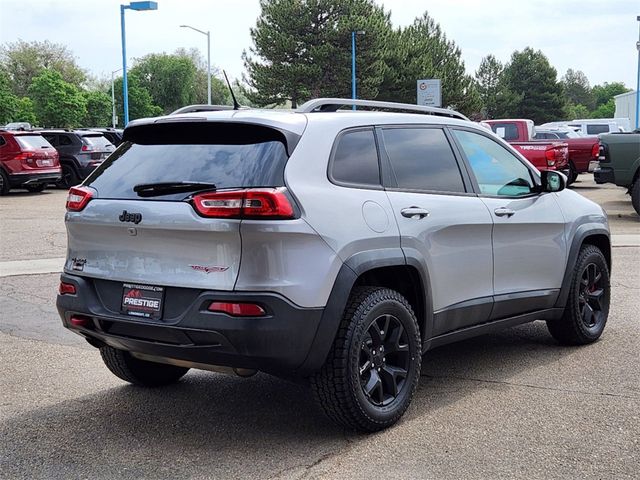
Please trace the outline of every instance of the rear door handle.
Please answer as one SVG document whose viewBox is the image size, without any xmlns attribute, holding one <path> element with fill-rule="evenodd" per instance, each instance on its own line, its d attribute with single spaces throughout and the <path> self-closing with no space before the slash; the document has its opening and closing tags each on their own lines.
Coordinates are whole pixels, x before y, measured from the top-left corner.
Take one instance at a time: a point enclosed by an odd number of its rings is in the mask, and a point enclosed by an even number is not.
<svg viewBox="0 0 640 480">
<path fill-rule="evenodd" d="M 494 211 L 495 215 L 501 217 L 505 216 L 510 217 L 515 214 L 515 211 L 511 209 L 504 207 L 499 207 L 501 208 L 496 208 Z"/>
<path fill-rule="evenodd" d="M 411 207 L 405 208 L 401 210 L 401 215 L 407 218 L 421 219 L 428 216 L 430 212 L 423 208 L 413 206 Z"/>
</svg>

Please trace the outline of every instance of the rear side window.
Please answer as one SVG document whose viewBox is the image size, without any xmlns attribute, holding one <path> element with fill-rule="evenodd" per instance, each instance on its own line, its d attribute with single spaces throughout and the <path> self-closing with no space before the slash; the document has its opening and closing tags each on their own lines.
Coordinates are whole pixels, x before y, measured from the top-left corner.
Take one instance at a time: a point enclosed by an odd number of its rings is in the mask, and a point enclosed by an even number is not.
<svg viewBox="0 0 640 480">
<path fill-rule="evenodd" d="M 339 183 L 380 186 L 380 178 L 378 157 L 373 130 L 367 129 L 347 132 L 341 135 L 338 141 L 333 158 L 331 168 L 331 179 Z"/>
<path fill-rule="evenodd" d="M 587 134 L 592 135 L 594 135 L 602 133 L 608 133 L 609 131 L 609 126 L 605 124 L 591 124 L 587 125 Z"/>
<path fill-rule="evenodd" d="M 106 138 L 102 135 L 87 135 L 81 137 L 83 142 L 88 145 L 92 146 L 96 148 L 111 146 L 111 142 Z"/>
<path fill-rule="evenodd" d="M 58 144 L 61 146 L 65 146 L 72 145 L 73 143 L 72 139 L 67 135 L 59 135 L 58 138 Z"/>
<path fill-rule="evenodd" d="M 451 147 L 443 130 L 436 128 L 391 128 L 383 130 L 384 144 L 399 188 L 403 189 L 454 192 L 466 192 L 460 171 Z"/>
<path fill-rule="evenodd" d="M 492 131 L 502 138 L 506 141 L 517 140 L 518 138 L 518 129 L 516 124 L 510 123 L 498 123 L 494 124 L 491 124 Z"/>
<path fill-rule="evenodd" d="M 217 189 L 255 187 L 275 187 L 284 186 L 284 168 L 288 159 L 284 136 L 277 130 L 253 125 L 235 124 L 165 124 L 135 127 L 125 136 L 125 142 L 89 176 L 85 184 L 97 190 L 99 198 L 135 199 L 146 200 L 133 191 L 134 186 L 141 184 L 173 182 L 202 182 L 215 184 Z M 181 193 L 151 197 L 160 200 L 183 200 L 188 194 Z"/>
<path fill-rule="evenodd" d="M 24 149 L 33 149 L 48 148 L 52 148 L 52 146 L 43 136 L 37 135 L 17 135 L 13 138 L 15 138 L 19 145 Z"/>
</svg>

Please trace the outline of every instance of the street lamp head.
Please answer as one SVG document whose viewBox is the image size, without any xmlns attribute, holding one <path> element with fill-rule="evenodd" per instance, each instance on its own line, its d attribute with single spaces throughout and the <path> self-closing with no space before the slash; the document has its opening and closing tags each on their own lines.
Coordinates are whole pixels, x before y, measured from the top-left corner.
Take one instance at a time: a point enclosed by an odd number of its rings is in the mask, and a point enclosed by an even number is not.
<svg viewBox="0 0 640 480">
<path fill-rule="evenodd" d="M 358 35 L 365 35 L 366 32 L 364 30 L 360 30 L 355 32 L 357 36 Z"/>
<path fill-rule="evenodd" d="M 158 6 L 157 2 L 153 1 L 139 1 L 135 2 L 131 2 L 128 6 L 130 9 L 138 11 L 154 10 L 158 10 Z"/>
</svg>

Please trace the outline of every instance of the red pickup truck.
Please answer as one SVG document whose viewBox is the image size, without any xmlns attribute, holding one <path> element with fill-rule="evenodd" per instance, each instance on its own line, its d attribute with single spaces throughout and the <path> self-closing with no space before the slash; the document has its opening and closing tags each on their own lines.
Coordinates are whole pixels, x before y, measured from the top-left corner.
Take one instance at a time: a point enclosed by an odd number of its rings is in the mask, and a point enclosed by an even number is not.
<svg viewBox="0 0 640 480">
<path fill-rule="evenodd" d="M 568 145 L 563 142 L 549 142 L 533 141 L 534 127 L 532 120 L 516 119 L 486 120 L 482 123 L 486 123 L 494 133 L 509 143 L 537 168 L 540 170 L 558 170 L 568 174 Z"/>
<path fill-rule="evenodd" d="M 576 180 L 578 174 L 593 170 L 597 165 L 599 146 L 599 139 L 592 137 L 581 137 L 569 129 L 537 129 L 531 120 L 523 119 L 508 120 L 487 120 L 486 123 L 490 125 L 491 129 L 517 149 L 539 169 L 551 169 L 563 171 L 567 176 L 569 185 Z M 565 159 L 557 158 L 555 163 L 547 162 L 545 166 L 544 161 L 554 156 L 548 149 L 556 149 L 556 155 L 563 156 Z M 566 153 L 560 154 L 558 149 L 562 150 Z"/>
</svg>

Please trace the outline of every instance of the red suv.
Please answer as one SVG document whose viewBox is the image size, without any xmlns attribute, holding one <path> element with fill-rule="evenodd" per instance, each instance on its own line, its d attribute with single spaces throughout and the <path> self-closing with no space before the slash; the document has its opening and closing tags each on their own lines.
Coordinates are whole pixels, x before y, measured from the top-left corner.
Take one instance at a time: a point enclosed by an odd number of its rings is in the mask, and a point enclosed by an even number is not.
<svg viewBox="0 0 640 480">
<path fill-rule="evenodd" d="M 61 177 L 61 170 L 57 151 L 47 140 L 37 133 L 26 131 L 16 131 L 0 130 L 0 195 L 4 195 L 12 188 L 24 188 L 32 192 L 38 192 L 43 191 L 47 183 L 54 183 L 59 181 Z"/>
</svg>

